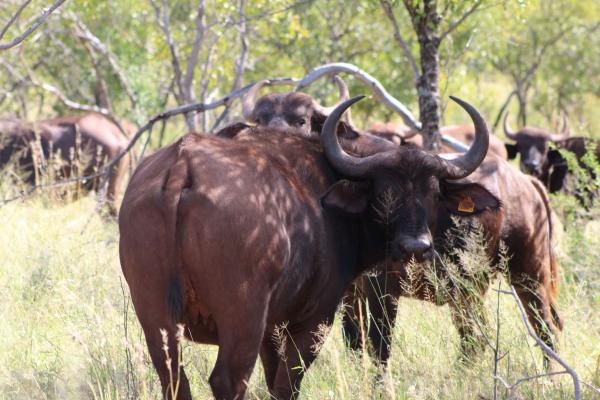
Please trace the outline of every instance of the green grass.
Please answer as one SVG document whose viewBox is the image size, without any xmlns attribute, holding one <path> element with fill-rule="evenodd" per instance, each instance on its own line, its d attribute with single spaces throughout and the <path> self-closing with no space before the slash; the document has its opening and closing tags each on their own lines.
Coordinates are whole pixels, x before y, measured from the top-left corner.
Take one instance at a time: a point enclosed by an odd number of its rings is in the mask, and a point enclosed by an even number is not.
<svg viewBox="0 0 600 400">
<path fill-rule="evenodd" d="M 0 399 L 59 399 L 155 399 L 160 397 L 158 379 L 149 360 L 144 339 L 129 301 L 128 289 L 122 277 L 118 257 L 118 230 L 115 223 L 103 220 L 94 213 L 95 206 L 93 196 L 66 204 L 44 197 L 36 197 L 24 202 L 16 202 L 0 208 L 0 294 L 0 349 Z M 491 399 L 493 395 L 493 353 L 488 349 L 468 368 L 458 362 L 458 336 L 452 324 L 448 308 L 408 299 L 400 299 L 390 368 L 383 373 L 365 356 L 348 351 L 343 344 L 338 320 L 330 333 L 317 360 L 303 380 L 301 399 Z M 600 387 L 600 221 L 557 228 L 558 251 L 563 269 L 559 304 L 565 320 L 565 328 L 560 345 L 560 353 L 577 371 L 583 381 Z M 542 372 L 542 355 L 527 336 L 513 299 L 506 295 L 500 295 L 500 351 L 509 353 L 500 363 L 500 375 L 509 382 Z M 196 399 L 211 398 L 207 380 L 216 356 L 216 347 L 184 343 L 183 360 Z M 502 388 L 498 398 L 531 399 L 573 399 L 571 379 L 562 375 L 554 382 L 546 378 L 524 383 L 510 397 Z M 261 368 L 257 362 L 247 399 L 268 399 Z M 496 293 L 491 290 L 486 297 L 491 326 L 488 333 L 495 336 Z M 600 398 L 598 394 L 584 387 L 584 399 Z"/>
</svg>

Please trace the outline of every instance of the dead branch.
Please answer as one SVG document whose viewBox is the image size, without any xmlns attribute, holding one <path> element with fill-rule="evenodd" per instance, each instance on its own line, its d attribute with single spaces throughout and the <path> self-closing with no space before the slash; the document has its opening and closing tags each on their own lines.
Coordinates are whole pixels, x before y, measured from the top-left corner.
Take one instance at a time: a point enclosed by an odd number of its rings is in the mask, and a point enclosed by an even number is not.
<svg viewBox="0 0 600 400">
<path fill-rule="evenodd" d="M 574 369 L 567 363 L 552 349 L 542 340 L 536 334 L 531 326 L 524 308 L 516 292 L 515 288 L 511 284 L 511 290 L 510 292 L 514 299 L 521 314 L 522 319 L 526 327 L 528 333 L 545 353 L 551 358 L 558 362 L 566 370 L 562 373 L 568 373 L 573 378 L 574 394 L 576 400 L 580 400 L 581 396 L 580 381 L 578 376 Z"/>
<path fill-rule="evenodd" d="M 240 52 L 235 62 L 234 80 L 232 86 L 232 91 L 234 91 L 240 87 L 241 83 L 241 78 L 246 68 L 246 63 L 248 51 L 248 41 L 246 36 L 247 30 L 246 20 L 245 19 L 246 0 L 239 0 L 239 9 L 238 14 L 241 22 L 238 27 L 238 39 L 240 43 Z M 214 131 L 227 116 L 230 110 L 231 103 L 229 103 L 218 117 L 215 122 L 211 130 Z"/>
<path fill-rule="evenodd" d="M 45 20 L 48 16 L 64 3 L 67 0 L 57 0 L 51 7 L 45 10 L 42 14 L 27 30 L 17 37 L 11 41 L 4 44 L 0 44 L 0 50 L 6 50 L 16 46 L 19 44 L 35 31 Z M 16 21 L 23 10 L 29 4 L 31 0 L 26 0 L 22 6 L 18 10 L 16 14 L 11 18 L 7 24 L 0 33 L 0 40 L 5 34 L 11 25 Z"/>
<path fill-rule="evenodd" d="M 420 130 L 421 124 L 403 104 L 389 94 L 382 84 L 372 76 L 358 67 L 354 65 L 346 63 L 330 63 L 315 68 L 297 83 L 295 90 L 300 90 L 318 79 L 324 75 L 334 75 L 343 72 L 351 74 L 364 83 L 372 90 L 376 99 L 392 109 L 399 114 L 407 125 L 412 129 Z"/>
<path fill-rule="evenodd" d="M 296 83 L 295 90 L 300 90 L 309 85 L 324 75 L 332 76 L 341 72 L 349 73 L 367 85 L 373 93 L 376 100 L 382 103 L 400 115 L 406 125 L 412 129 L 420 131 L 421 127 L 421 123 L 415 118 L 405 105 L 389 94 L 380 82 L 372 76 L 355 65 L 347 63 L 330 63 L 315 68 L 311 71 L 303 78 Z M 447 135 L 442 135 L 442 140 L 455 150 L 463 152 L 468 150 L 469 147 L 463 143 Z"/>
<path fill-rule="evenodd" d="M 413 74 L 415 80 L 419 78 L 420 74 L 416 61 L 402 36 L 399 27 L 398 22 L 393 12 L 392 7 L 388 0 L 380 0 L 381 5 L 385 12 L 388 18 L 391 22 L 394 30 L 394 37 L 400 46 L 403 51 L 405 56 L 411 67 Z"/>
<path fill-rule="evenodd" d="M 125 91 L 134 109 L 137 109 L 137 98 L 128 83 L 123 72 L 113 54 L 109 50 L 107 46 L 96 36 L 95 36 L 77 15 L 71 13 L 69 16 L 74 22 L 76 26 L 75 33 L 79 38 L 86 41 L 96 50 L 101 54 L 102 54 L 112 69 L 121 86 Z"/>
<path fill-rule="evenodd" d="M 461 24 L 472 14 L 473 14 L 482 3 L 482 2 L 483 1 L 479 0 L 457 20 L 453 23 L 451 25 L 447 30 L 440 34 L 439 38 L 442 40 L 449 34 L 453 31 Z"/>
</svg>

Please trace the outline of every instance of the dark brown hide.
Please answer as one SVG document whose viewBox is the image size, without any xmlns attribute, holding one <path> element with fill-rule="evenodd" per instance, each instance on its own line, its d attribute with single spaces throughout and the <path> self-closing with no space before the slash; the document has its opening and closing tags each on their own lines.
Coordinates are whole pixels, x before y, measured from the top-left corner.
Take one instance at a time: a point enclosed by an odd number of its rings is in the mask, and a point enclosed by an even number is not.
<svg viewBox="0 0 600 400">
<path fill-rule="evenodd" d="M 487 239 L 487 253 L 493 264 L 499 261 L 499 240 L 507 245 L 509 256 L 507 279 L 515 286 L 528 314 L 529 318 L 537 333 L 549 346 L 554 347 L 553 340 L 546 332 L 545 327 L 555 336 L 562 327 L 562 321 L 556 309 L 556 300 L 559 277 L 557 262 L 552 250 L 552 225 L 549 203 L 545 190 L 535 178 L 528 177 L 497 156 L 488 156 L 478 169 L 466 179 L 460 180 L 459 184 L 474 183 L 491 193 L 502 202 L 501 208 L 478 211 L 476 208 L 472 214 L 459 212 L 457 202 L 443 204 L 438 209 L 434 239 L 440 253 L 450 255 L 444 244 L 448 230 L 453 227 L 451 215 L 479 223 Z M 401 282 L 410 282 L 414 277 L 407 276 L 407 270 L 401 265 L 395 265 L 386 273 L 370 278 L 364 276 L 357 280 L 355 289 L 349 291 L 348 298 L 350 306 L 344 310 L 344 331 L 352 347 L 361 348 L 361 329 L 369 338 L 379 360 L 385 363 L 389 357 L 391 334 L 396 314 L 396 302 L 399 296 L 412 296 L 422 300 L 435 301 L 439 304 L 450 304 L 453 319 L 461 337 L 461 344 L 465 354 L 469 354 L 484 344 L 475 322 L 464 316 L 482 308 L 482 299 L 493 276 L 482 282 L 473 282 L 481 291 L 481 297 L 470 297 L 467 307 L 466 295 L 459 293 L 450 302 L 445 293 L 438 293 L 425 279 L 410 283 L 419 290 L 407 292 Z M 457 199 L 471 196 L 477 204 L 476 193 L 459 187 L 455 192 Z M 368 300 L 372 319 L 370 329 L 366 328 L 366 300 Z M 452 191 L 456 188 L 448 187 L 445 191 Z"/>
<path fill-rule="evenodd" d="M 6 119 L 0 119 L 0 169 L 4 167 L 11 161 L 15 162 L 22 171 L 28 173 L 26 180 L 33 183 L 33 167 L 32 148 L 37 149 L 38 158 L 43 153 L 40 149 L 40 143 L 36 141 L 33 126 L 25 121 L 14 118 L 8 118 Z"/>
</svg>

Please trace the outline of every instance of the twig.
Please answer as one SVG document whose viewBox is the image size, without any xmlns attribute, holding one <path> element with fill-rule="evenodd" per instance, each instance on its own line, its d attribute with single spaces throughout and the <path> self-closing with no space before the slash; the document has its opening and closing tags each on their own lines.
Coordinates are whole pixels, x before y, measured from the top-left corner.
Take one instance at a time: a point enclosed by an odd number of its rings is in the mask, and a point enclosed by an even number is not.
<svg viewBox="0 0 600 400">
<path fill-rule="evenodd" d="M 457 20 L 445 31 L 439 36 L 440 41 L 442 40 L 449 34 L 453 31 L 473 13 L 477 10 L 478 7 L 482 4 L 482 0 L 479 0 Z"/>
<path fill-rule="evenodd" d="M 386 0 L 380 0 L 381 5 L 385 12 L 388 18 L 391 22 L 394 29 L 394 35 L 395 39 L 403 50 L 405 56 L 411 67 L 413 74 L 415 80 L 419 78 L 420 72 L 415 59 L 403 38 L 400 31 L 397 20 L 394 14 L 390 3 Z"/>
<path fill-rule="evenodd" d="M 69 17 L 73 20 L 77 27 L 76 34 L 81 38 L 87 41 L 98 51 L 103 55 L 114 72 L 119 81 L 120 84 L 125 91 L 134 109 L 137 107 L 137 99 L 133 91 L 127 81 L 124 74 L 114 56 L 100 39 L 92 33 L 86 25 L 80 20 L 76 14 L 71 13 Z"/>
<path fill-rule="evenodd" d="M 575 399 L 580 400 L 581 398 L 580 380 L 576 372 L 552 349 L 542 340 L 537 335 L 533 330 L 527 316 L 524 308 L 516 292 L 515 288 L 511 284 L 511 294 L 515 300 L 521 314 L 522 319 L 526 327 L 528 333 L 545 353 L 551 358 L 557 361 L 559 364 L 565 368 L 565 372 L 572 376 L 573 382 Z"/>
<path fill-rule="evenodd" d="M 63 4 L 67 0 L 57 0 L 49 9 L 45 10 L 39 18 L 24 32 L 21 35 L 9 42 L 4 44 L 0 44 L 0 50 L 6 50 L 16 46 L 24 40 L 40 26 L 50 14 Z M 8 29 L 9 26 L 13 24 L 25 7 L 29 4 L 30 0 L 26 0 L 25 4 L 21 6 L 15 15 L 9 21 L 6 27 L 2 31 L 0 35 L 0 39 L 2 38 Z"/>
<path fill-rule="evenodd" d="M 19 17 L 22 12 L 28 5 L 32 0 L 27 0 L 23 2 L 23 3 L 16 12 L 7 23 L 0 33 L 0 39 L 2 39 L 10 27 Z"/>
</svg>

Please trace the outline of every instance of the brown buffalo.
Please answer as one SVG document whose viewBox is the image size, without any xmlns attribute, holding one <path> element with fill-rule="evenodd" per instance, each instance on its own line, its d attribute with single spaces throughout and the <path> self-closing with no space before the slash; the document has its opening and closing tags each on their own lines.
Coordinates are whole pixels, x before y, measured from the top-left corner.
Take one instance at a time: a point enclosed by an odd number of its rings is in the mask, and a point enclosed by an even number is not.
<svg viewBox="0 0 600 400">
<path fill-rule="evenodd" d="M 573 153 L 579 162 L 580 166 L 592 172 L 581 160 L 586 153 L 587 147 L 593 147 L 597 160 L 600 160 L 600 141 L 582 137 L 570 137 L 566 134 L 555 134 L 541 128 L 524 127 L 515 132 L 508 126 L 508 112 L 504 118 L 504 132 L 506 137 L 516 142 L 515 144 L 506 144 L 509 159 L 514 159 L 519 153 L 521 170 L 540 179 L 551 193 L 559 191 L 566 188 L 566 180 L 569 174 L 566 159 L 561 155 L 560 150 L 565 150 Z M 553 143 L 554 149 L 549 145 Z"/>
<path fill-rule="evenodd" d="M 318 138 L 326 118 L 335 107 L 323 107 L 310 95 L 300 92 L 271 93 L 255 99 L 259 92 L 268 81 L 258 81 L 249 91 L 243 100 L 243 113 L 246 120 L 254 125 L 288 131 L 289 133 L 309 138 Z M 392 148 L 389 142 L 378 136 L 356 130 L 350 120 L 349 111 L 344 115 L 346 119 L 338 124 L 338 135 L 345 148 L 357 155 L 371 154 Z M 252 126 L 242 122 L 229 125 L 216 132 L 216 136 L 226 138 L 234 138 L 246 129 L 250 129 Z M 339 99 L 338 104 L 349 98 L 348 88 L 341 78 L 334 76 L 339 93 Z"/>
<path fill-rule="evenodd" d="M 268 84 L 268 80 L 262 80 L 253 85 L 242 100 L 242 112 L 245 120 L 255 125 L 279 129 L 293 128 L 293 131 L 306 137 L 318 137 L 326 118 L 335 107 L 325 107 L 321 105 L 310 95 L 300 92 L 271 93 L 256 99 L 263 87 Z M 233 137 L 239 133 L 241 129 L 251 127 L 242 123 L 238 123 L 220 130 L 216 135 L 220 137 Z M 341 78 L 336 76 L 335 81 L 338 87 L 340 98 L 338 104 L 349 98 L 347 87 Z"/>
<path fill-rule="evenodd" d="M 417 132 L 404 125 L 388 122 L 386 123 L 374 123 L 366 132 L 382 137 L 397 144 L 406 143 L 412 143 L 422 148 L 423 139 Z M 468 145 L 474 141 L 474 126 L 470 124 L 456 125 L 445 126 L 440 128 L 440 133 L 445 136 L 450 137 Z M 494 136 L 490 136 L 490 140 L 488 154 L 493 154 L 505 160 L 509 157 L 503 141 Z M 456 150 L 445 142 L 442 142 L 441 153 L 453 152 Z"/>
<path fill-rule="evenodd" d="M 4 162 L 14 154 L 18 154 L 19 165 L 29 172 L 28 182 L 33 183 L 34 170 L 31 149 L 40 148 L 39 155 L 39 168 L 44 168 L 45 164 L 57 170 L 58 178 L 68 178 L 74 175 L 81 176 L 92 175 L 104 166 L 106 162 L 112 159 L 120 152 L 125 149 L 129 142 L 128 136 L 134 128 L 128 123 L 124 125 L 125 133 L 121 132 L 114 122 L 99 114 L 90 113 L 80 116 L 55 118 L 41 121 L 33 125 L 14 120 L 0 122 L 0 133 L 9 138 L 2 150 L 0 162 Z M 115 212 L 115 202 L 120 187 L 127 172 L 129 160 L 129 156 L 125 155 L 118 163 L 110 173 L 108 181 L 107 196 L 110 212 Z M 100 182 L 100 178 L 90 180 L 84 184 L 84 188 L 91 190 L 96 190 Z"/>
<path fill-rule="evenodd" d="M 415 174 L 430 177 L 429 183 L 462 178 L 474 170 L 485 156 L 488 132 L 479 114 L 468 104 L 462 104 L 476 122 L 478 133 L 474 144 L 465 155 L 447 160 L 418 149 L 394 148 L 359 159 L 369 163 L 384 162 L 377 168 L 381 175 L 370 185 L 366 174 L 375 172 L 361 163 L 355 164 L 339 146 L 335 126 L 353 98 L 335 109 L 325 122 L 320 144 L 303 133 L 264 127 L 251 128 L 238 133 L 235 140 L 192 134 L 144 159 L 135 172 L 125 194 L 119 217 L 121 266 L 130 289 L 135 310 L 143 328 L 150 353 L 165 393 L 169 393 L 170 381 L 160 329 L 167 333 L 169 357 L 172 361 L 173 381 L 179 381 L 178 399 L 190 399 L 189 385 L 184 370 L 179 368 L 175 336 L 177 323 L 184 323 L 186 337 L 197 342 L 219 344 L 217 361 L 209 382 L 216 399 L 242 399 L 258 354 L 263 363 L 270 396 L 279 399 L 295 398 L 305 371 L 316 357 L 321 326 L 331 326 L 340 299 L 352 281 L 365 269 L 384 261 L 387 255 L 385 243 L 389 240 L 398 244 L 399 251 L 412 254 L 421 239 L 410 232 L 390 230 L 373 211 L 381 195 L 380 190 L 399 179 L 404 183 Z M 421 212 L 410 205 L 406 211 L 410 218 L 421 218 Z M 344 181 L 342 177 L 358 175 L 367 179 L 360 183 Z M 276 331 L 285 344 L 275 343 L 273 338 Z M 347 212 L 360 213 L 360 217 L 347 218 Z M 374 196 L 363 197 L 368 192 Z"/>
<path fill-rule="evenodd" d="M 548 197 L 542 185 L 534 178 L 525 175 L 499 157 L 489 156 L 469 178 L 451 184 L 477 185 L 477 190 L 465 198 L 470 204 L 472 196 L 478 196 L 477 191 L 485 190 L 499 200 L 501 206 L 488 209 L 472 208 L 462 212 L 444 207 L 438 207 L 434 241 L 440 245 L 439 253 L 452 257 L 459 266 L 455 250 L 457 243 L 447 243 L 448 234 L 454 228 L 453 215 L 457 215 L 471 223 L 476 221 L 484 233 L 487 243 L 487 255 L 494 266 L 500 262 L 500 240 L 506 244 L 510 258 L 505 276 L 515 287 L 528 313 L 529 318 L 537 333 L 548 345 L 554 348 L 553 339 L 547 332 L 555 336 L 562 327 L 562 321 L 556 309 L 556 299 L 558 284 L 558 266 L 552 248 L 552 221 Z M 379 360 L 384 363 L 388 360 L 391 334 L 396 314 L 396 303 L 399 296 L 412 296 L 416 298 L 435 302 L 439 305 L 447 304 L 451 307 L 453 319 L 461 337 L 461 346 L 465 355 L 470 355 L 484 343 L 472 318 L 480 318 L 485 321 L 484 314 L 475 311 L 483 308 L 482 298 L 492 278 L 500 271 L 496 270 L 479 280 L 464 269 L 459 271 L 461 278 L 467 280 L 479 292 L 474 296 L 468 291 L 463 291 L 450 280 L 449 289 L 441 290 L 422 275 L 412 273 L 402 266 L 395 266 L 389 273 L 382 273 L 375 277 L 362 277 L 357 281 L 355 290 L 349 292 L 350 307 L 345 309 L 344 320 L 344 331 L 350 345 L 357 350 L 362 345 L 361 334 L 367 332 Z M 367 329 L 360 323 L 365 321 L 366 309 L 365 299 L 369 304 L 371 315 L 371 326 Z M 442 280 L 448 280 L 448 274 L 444 271 L 440 273 Z"/>
<path fill-rule="evenodd" d="M 32 149 L 40 149 L 37 145 L 36 137 L 33 126 L 27 122 L 16 118 L 0 119 L 0 169 L 4 167 L 11 162 L 15 162 L 21 171 L 30 173 L 25 179 L 29 182 L 33 182 L 33 160 Z M 39 155 L 43 151 L 37 151 Z"/>
</svg>

